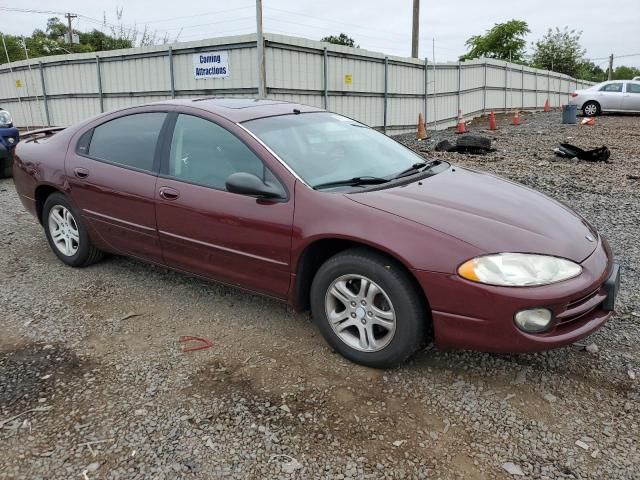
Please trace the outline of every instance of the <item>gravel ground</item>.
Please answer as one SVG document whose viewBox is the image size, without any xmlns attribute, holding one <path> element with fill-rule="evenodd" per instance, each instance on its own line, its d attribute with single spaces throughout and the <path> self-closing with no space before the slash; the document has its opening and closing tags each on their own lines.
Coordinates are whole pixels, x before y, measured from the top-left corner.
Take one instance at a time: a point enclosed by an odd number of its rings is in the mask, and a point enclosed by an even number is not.
<svg viewBox="0 0 640 480">
<path fill-rule="evenodd" d="M 497 355 L 469 352 L 440 352 L 428 347 L 404 367 L 384 372 L 353 365 L 331 352 L 305 314 L 295 314 L 273 301 L 115 256 L 84 270 L 67 269 L 49 251 L 41 228 L 20 206 L 11 180 L 0 180 L 0 306 L 0 478 L 149 478 L 162 479 L 185 478 L 454 478 L 625 479 L 640 478 L 640 347 L 640 270 L 640 182 L 626 177 L 640 174 L 640 122 L 638 117 L 601 117 L 594 127 L 560 126 L 558 113 L 526 115 L 522 127 L 502 127 L 494 136 L 497 151 L 481 158 L 457 154 L 433 154 L 458 164 L 493 172 L 529 185 L 571 205 L 607 236 L 623 269 L 623 285 L 616 315 L 606 326 L 580 344 L 541 354 Z M 596 164 L 554 159 L 550 148 L 563 139 L 582 146 L 610 146 L 612 164 Z M 212 339 L 213 348 L 183 354 L 177 341 L 180 335 L 198 335 Z M 399 138 L 417 149 L 431 150 L 434 140 L 415 143 L 410 135 Z M 470 125 L 475 132 L 485 130 L 485 119 Z M 438 138 L 454 137 L 451 132 L 440 132 Z"/>
</svg>

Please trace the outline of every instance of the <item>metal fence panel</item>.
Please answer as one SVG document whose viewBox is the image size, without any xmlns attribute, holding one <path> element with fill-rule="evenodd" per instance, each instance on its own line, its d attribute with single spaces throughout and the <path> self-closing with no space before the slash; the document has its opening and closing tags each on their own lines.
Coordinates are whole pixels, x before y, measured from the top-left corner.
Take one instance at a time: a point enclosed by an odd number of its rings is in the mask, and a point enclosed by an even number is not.
<svg viewBox="0 0 640 480">
<path fill-rule="evenodd" d="M 418 114 L 422 113 L 431 128 L 445 128 L 456 124 L 458 109 L 462 109 L 465 119 L 493 110 L 542 108 L 547 99 L 553 107 L 567 103 L 570 93 L 577 88 L 586 88 L 592 83 L 573 79 L 568 76 L 492 59 L 478 59 L 467 62 L 429 63 L 422 60 L 384 55 L 380 53 L 280 35 L 265 34 L 265 66 L 267 97 L 325 107 L 373 126 L 395 132 L 413 130 Z M 11 110 L 17 126 L 46 125 L 48 110 L 50 124 L 66 126 L 101 112 L 173 97 L 188 98 L 201 96 L 252 97 L 257 93 L 257 54 L 255 34 L 173 44 L 86 54 L 65 55 L 18 62 L 0 66 L 0 105 Z M 223 78 L 194 78 L 194 60 L 202 53 L 227 52 L 229 75 Z"/>
</svg>

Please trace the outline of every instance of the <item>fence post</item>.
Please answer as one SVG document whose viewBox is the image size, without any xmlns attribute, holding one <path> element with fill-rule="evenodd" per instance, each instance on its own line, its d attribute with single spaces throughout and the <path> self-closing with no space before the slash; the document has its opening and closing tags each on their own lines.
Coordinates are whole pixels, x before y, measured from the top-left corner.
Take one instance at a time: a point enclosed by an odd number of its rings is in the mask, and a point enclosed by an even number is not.
<svg viewBox="0 0 640 480">
<path fill-rule="evenodd" d="M 524 111 L 524 99 L 525 95 L 524 82 L 524 65 L 522 65 L 521 76 L 521 107 Z"/>
<path fill-rule="evenodd" d="M 102 88 L 101 73 L 100 64 L 100 60 L 99 56 L 96 55 L 96 67 L 97 73 L 98 91 L 100 107 L 100 113 L 104 113 L 103 93 Z"/>
<path fill-rule="evenodd" d="M 505 61 L 505 66 L 504 87 L 504 110 L 506 113 L 508 109 L 507 105 L 507 101 L 508 81 L 509 72 L 508 67 L 509 63 Z"/>
<path fill-rule="evenodd" d="M 462 74 L 461 73 L 462 69 L 460 60 L 459 62 L 458 60 L 458 64 L 457 66 L 458 70 L 457 89 L 457 112 L 460 112 L 461 106 L 461 78 Z"/>
<path fill-rule="evenodd" d="M 324 108 L 328 110 L 328 52 L 327 47 L 324 47 L 323 52 L 323 77 L 324 95 Z"/>
<path fill-rule="evenodd" d="M 169 46 L 168 53 L 169 70 L 170 78 L 170 84 L 171 98 L 174 99 L 175 97 L 174 71 L 173 58 L 173 50 L 171 46 Z"/>
<path fill-rule="evenodd" d="M 538 106 L 538 72 L 537 68 L 534 75 L 535 83 L 535 99 L 534 106 L 537 110 Z"/>
<path fill-rule="evenodd" d="M 47 97 L 45 81 L 43 69 L 43 65 L 42 61 L 39 61 L 39 65 L 41 84 L 42 94 L 44 103 L 45 113 L 47 125 L 49 127 L 51 126 L 49 109 L 48 106 L 48 101 Z"/>
<path fill-rule="evenodd" d="M 426 125 L 427 123 L 427 111 L 428 89 L 428 57 L 425 57 L 424 81 L 424 106 L 423 104 L 424 112 L 424 121 Z"/>
<path fill-rule="evenodd" d="M 486 114 L 487 94 L 487 62 L 485 58 L 484 60 L 484 70 L 483 91 L 483 114 Z"/>
<path fill-rule="evenodd" d="M 383 120 L 383 130 L 386 135 L 387 132 L 387 125 L 388 103 L 388 57 L 385 56 L 384 61 L 384 97 Z"/>
<path fill-rule="evenodd" d="M 547 95 L 547 99 L 550 103 L 551 84 L 550 79 L 551 81 L 551 78 L 550 71 L 547 71 L 548 75 L 548 82 Z"/>
</svg>

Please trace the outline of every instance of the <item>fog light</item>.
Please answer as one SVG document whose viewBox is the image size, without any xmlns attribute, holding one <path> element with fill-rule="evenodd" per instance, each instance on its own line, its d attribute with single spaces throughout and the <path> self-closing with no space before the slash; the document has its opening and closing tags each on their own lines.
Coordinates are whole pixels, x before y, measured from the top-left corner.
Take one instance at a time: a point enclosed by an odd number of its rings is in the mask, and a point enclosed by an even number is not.
<svg viewBox="0 0 640 480">
<path fill-rule="evenodd" d="M 547 309 L 539 308 L 537 309 L 523 310 L 516 313 L 514 319 L 517 326 L 522 330 L 529 333 L 536 333 L 541 332 L 547 329 L 552 319 L 552 313 Z"/>
</svg>

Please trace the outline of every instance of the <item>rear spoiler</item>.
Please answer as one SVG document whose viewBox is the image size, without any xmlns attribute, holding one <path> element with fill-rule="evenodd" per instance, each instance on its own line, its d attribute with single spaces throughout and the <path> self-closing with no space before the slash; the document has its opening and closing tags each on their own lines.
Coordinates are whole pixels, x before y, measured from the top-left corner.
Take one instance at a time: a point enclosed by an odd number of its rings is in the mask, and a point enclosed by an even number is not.
<svg viewBox="0 0 640 480">
<path fill-rule="evenodd" d="M 41 138 L 45 138 L 53 135 L 56 133 L 65 129 L 65 127 L 49 127 L 35 130 L 25 133 L 20 133 L 20 141 L 24 141 L 28 139 L 35 140 Z"/>
</svg>

